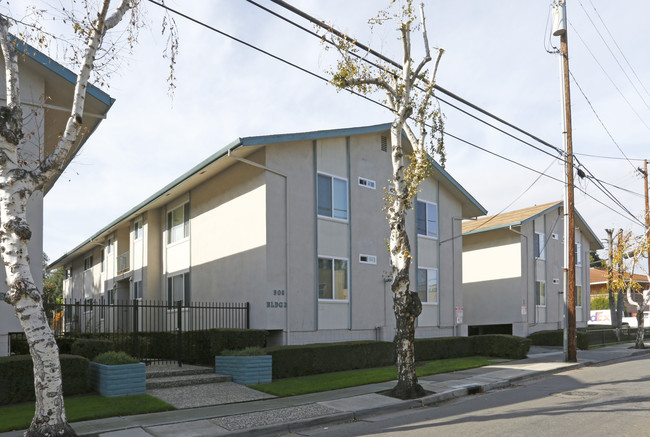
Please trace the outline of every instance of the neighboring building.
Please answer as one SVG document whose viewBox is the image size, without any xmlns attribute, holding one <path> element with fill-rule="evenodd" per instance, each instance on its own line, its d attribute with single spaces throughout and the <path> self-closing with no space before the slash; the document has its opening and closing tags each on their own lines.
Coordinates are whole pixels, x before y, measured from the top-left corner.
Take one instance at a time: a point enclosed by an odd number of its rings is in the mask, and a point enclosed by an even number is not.
<svg viewBox="0 0 650 437">
<path fill-rule="evenodd" d="M 49 154 L 64 128 L 71 110 L 76 75 L 33 48 L 17 42 L 17 47 L 23 54 L 19 55 L 20 89 L 25 121 L 25 132 L 29 132 L 21 146 L 25 158 L 33 157 L 35 164 Z M 32 236 L 29 247 L 31 271 L 37 286 L 42 288 L 43 267 L 42 263 L 43 227 L 43 196 L 35 192 L 28 206 L 28 219 L 32 232 Z M 86 132 L 72 149 L 66 161 L 66 166 L 104 118 L 114 101 L 110 96 L 92 85 L 88 85 L 85 112 L 83 119 Z M 9 354 L 8 333 L 23 331 L 15 315 L 13 307 L 0 299 L 0 357 Z M 4 267 L 0 271 L 0 296 L 7 292 Z M 0 56 L 0 74 L 3 84 L 5 74 L 4 61 Z M 6 93 L 4 85 L 0 91 L 0 98 L 6 103 Z M 54 180 L 45 187 L 45 195 L 53 185 Z"/>
<path fill-rule="evenodd" d="M 607 269 L 591 268 L 590 271 L 590 276 L 591 298 L 592 300 L 597 297 L 601 297 L 608 298 L 607 283 Z M 643 290 L 648 289 L 650 284 L 646 275 L 638 274 L 634 274 L 633 277 L 636 282 L 641 286 Z M 628 314 L 636 313 L 637 310 L 635 306 L 629 304 L 625 296 L 625 313 Z M 642 303 L 642 294 L 637 292 L 633 293 L 633 297 L 637 302 Z M 629 273 L 625 273 L 626 280 L 629 279 Z"/>
<path fill-rule="evenodd" d="M 564 261 L 563 208 L 561 201 L 546 204 L 509 212 L 463 223 L 463 290 L 465 321 L 469 326 L 470 335 L 486 333 L 509 333 L 524 337 L 535 331 L 563 328 L 563 269 Z M 576 212 L 575 219 L 577 310 L 577 327 L 586 326 L 589 316 L 589 254 L 590 250 L 603 249 L 600 241 L 580 215 Z"/>
<path fill-rule="evenodd" d="M 111 223 L 50 266 L 68 269 L 63 291 L 68 298 L 110 301 L 132 299 L 193 302 L 200 301 L 250 302 L 250 327 L 271 331 L 270 344 L 293 344 L 372 339 L 393 340 L 395 325 L 389 279 L 390 265 L 386 246 L 388 227 L 384 210 L 384 186 L 391 177 L 389 124 L 355 128 L 242 138 L 231 143 Z M 466 335 L 466 325 L 455 317 L 455 307 L 462 307 L 460 220 L 484 214 L 486 210 L 435 162 L 432 176 L 425 181 L 407 221 L 414 261 L 410 275 L 423 300 L 423 311 L 418 320 L 417 336 Z"/>
</svg>

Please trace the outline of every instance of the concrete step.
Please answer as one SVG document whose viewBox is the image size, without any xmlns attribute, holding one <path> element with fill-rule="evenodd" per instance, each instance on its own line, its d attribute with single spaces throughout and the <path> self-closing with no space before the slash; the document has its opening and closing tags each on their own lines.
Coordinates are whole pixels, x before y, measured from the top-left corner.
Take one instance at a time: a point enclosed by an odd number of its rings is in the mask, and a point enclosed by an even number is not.
<svg viewBox="0 0 650 437">
<path fill-rule="evenodd" d="M 209 367 L 186 365 L 180 367 L 176 365 L 152 365 L 146 367 L 146 379 L 157 378 L 164 378 L 176 376 L 193 375 L 197 375 L 214 374 L 214 368 Z"/>
<path fill-rule="evenodd" d="M 183 375 L 162 377 L 150 378 L 146 380 L 146 389 L 177 387 L 196 385 L 208 384 L 232 381 L 232 377 L 227 375 L 220 375 L 212 373 L 210 374 L 205 374 Z"/>
</svg>

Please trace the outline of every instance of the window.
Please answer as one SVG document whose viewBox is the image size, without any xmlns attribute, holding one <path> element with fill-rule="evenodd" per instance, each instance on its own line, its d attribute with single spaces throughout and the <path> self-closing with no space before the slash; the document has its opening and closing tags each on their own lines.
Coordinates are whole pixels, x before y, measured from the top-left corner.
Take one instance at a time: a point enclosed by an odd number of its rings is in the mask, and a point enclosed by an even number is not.
<svg viewBox="0 0 650 437">
<path fill-rule="evenodd" d="M 366 179 L 368 178 L 359 177 L 358 180 L 358 184 L 361 186 L 372 189 L 376 189 L 376 183 L 374 180 Z"/>
<path fill-rule="evenodd" d="M 541 281 L 536 281 L 535 284 L 535 302 L 536 306 L 546 306 L 546 291 L 545 282 Z"/>
<path fill-rule="evenodd" d="M 99 318 L 103 320 L 105 317 L 105 308 L 106 304 L 104 294 L 100 295 L 98 307 L 99 309 Z"/>
<path fill-rule="evenodd" d="M 575 246 L 575 258 L 576 266 L 581 266 L 582 264 L 582 256 L 581 243 L 576 243 Z"/>
<path fill-rule="evenodd" d="M 190 295 L 190 277 L 189 272 L 178 275 L 167 277 L 167 293 L 168 309 L 174 308 L 177 302 L 181 301 L 183 307 L 187 307 L 191 304 Z"/>
<path fill-rule="evenodd" d="M 535 258 L 540 259 L 545 259 L 545 234 L 535 232 L 533 242 L 534 254 Z"/>
<path fill-rule="evenodd" d="M 107 304 L 110 305 L 115 305 L 116 303 L 116 299 L 115 299 L 117 291 L 115 290 L 108 290 L 107 295 L 108 293 L 108 300 Z"/>
<path fill-rule="evenodd" d="M 85 258 L 84 259 L 84 271 L 91 269 L 93 265 L 93 257 L 94 256 L 90 255 Z"/>
<path fill-rule="evenodd" d="M 319 257 L 318 262 L 318 276 L 319 286 L 318 295 L 319 299 L 330 300 L 348 300 L 348 263 L 346 259 L 326 258 Z"/>
<path fill-rule="evenodd" d="M 438 273 L 437 269 L 423 268 L 418 268 L 417 273 L 417 292 L 422 303 L 438 303 Z"/>
<path fill-rule="evenodd" d="M 143 225 L 142 220 L 138 220 L 134 222 L 133 230 L 134 234 L 134 240 L 139 240 L 143 235 Z"/>
<path fill-rule="evenodd" d="M 186 204 L 177 207 L 167 213 L 167 243 L 169 244 L 177 242 L 189 237 L 189 220 L 190 212 L 189 203 L 184 203 Z"/>
<path fill-rule="evenodd" d="M 134 299 L 141 300 L 143 299 L 143 292 L 142 281 L 134 281 L 132 286 L 133 290 L 132 298 Z"/>
<path fill-rule="evenodd" d="M 361 254 L 359 256 L 359 261 L 360 263 L 371 264 L 375 264 L 377 263 L 377 259 L 375 255 L 371 255 Z"/>
<path fill-rule="evenodd" d="M 437 204 L 423 201 L 417 201 L 416 210 L 417 234 L 422 235 L 429 236 L 434 238 L 438 238 L 438 213 Z"/>
<path fill-rule="evenodd" d="M 581 307 L 582 305 L 582 287 L 581 285 L 577 285 L 576 288 L 576 305 L 577 307 Z"/>
<path fill-rule="evenodd" d="M 65 268 L 64 279 L 70 279 L 72 276 L 72 268 L 70 267 Z"/>
<path fill-rule="evenodd" d="M 106 246 L 106 252 L 107 254 L 111 254 L 112 252 L 112 240 L 110 237 L 107 241 Z"/>
<path fill-rule="evenodd" d="M 101 268 L 101 272 L 104 272 L 104 270 L 105 254 L 103 250 L 101 252 L 100 262 Z"/>
<path fill-rule="evenodd" d="M 344 220 L 348 220 L 348 195 L 347 180 L 322 174 L 318 174 L 317 191 L 317 207 L 318 215 L 328 217 Z"/>
</svg>

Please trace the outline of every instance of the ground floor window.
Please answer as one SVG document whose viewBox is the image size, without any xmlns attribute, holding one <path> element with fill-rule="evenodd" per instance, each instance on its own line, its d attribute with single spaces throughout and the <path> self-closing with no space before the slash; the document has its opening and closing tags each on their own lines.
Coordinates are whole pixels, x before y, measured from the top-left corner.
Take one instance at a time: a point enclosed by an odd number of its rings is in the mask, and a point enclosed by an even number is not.
<svg viewBox="0 0 650 437">
<path fill-rule="evenodd" d="M 318 298 L 324 300 L 348 300 L 349 296 L 348 260 L 344 259 L 324 257 L 318 257 Z"/>
<path fill-rule="evenodd" d="M 422 303 L 438 303 L 438 270 L 430 268 L 418 268 L 417 273 L 417 292 Z"/>
<path fill-rule="evenodd" d="M 538 306 L 545 306 L 546 304 L 546 291 L 545 282 L 541 281 L 536 281 L 535 284 L 535 304 Z"/>
<path fill-rule="evenodd" d="M 171 309 L 175 306 L 178 301 L 181 301 L 183 307 L 187 307 L 191 304 L 190 277 L 189 272 L 179 274 L 172 276 L 168 276 L 167 281 L 167 296 L 168 308 Z"/>
<path fill-rule="evenodd" d="M 142 281 L 134 281 L 132 286 L 133 290 L 133 294 L 132 292 L 133 299 L 142 300 L 143 298 L 143 290 Z"/>
<path fill-rule="evenodd" d="M 582 305 L 582 287 L 581 285 L 577 285 L 576 288 L 576 305 L 577 307 L 581 307 Z"/>
</svg>

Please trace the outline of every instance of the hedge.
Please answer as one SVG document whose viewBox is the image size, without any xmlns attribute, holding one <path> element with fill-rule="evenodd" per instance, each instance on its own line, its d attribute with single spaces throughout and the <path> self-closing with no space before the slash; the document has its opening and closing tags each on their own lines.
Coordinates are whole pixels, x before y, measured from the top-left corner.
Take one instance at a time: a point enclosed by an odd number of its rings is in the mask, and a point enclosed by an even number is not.
<svg viewBox="0 0 650 437">
<path fill-rule="evenodd" d="M 278 346 L 266 348 L 266 353 L 272 355 L 273 375 L 274 379 L 293 377 L 355 369 L 393 365 L 395 348 L 394 343 L 390 342 L 364 341 L 350 342 L 315 344 L 296 346 Z"/>
<path fill-rule="evenodd" d="M 0 357 L 0 405 L 34 401 L 34 381 L 32 360 L 30 355 L 15 355 L 17 356 Z M 63 383 L 63 392 L 65 396 L 86 393 L 90 391 L 88 375 L 89 360 L 80 356 L 61 354 L 60 358 Z"/>
<path fill-rule="evenodd" d="M 267 348 L 266 353 L 273 356 L 273 378 L 275 379 L 364 368 L 387 366 L 395 364 L 395 346 L 393 342 L 358 341 L 354 342 L 330 343 L 296 346 L 278 346 Z M 529 339 L 507 335 L 482 335 L 482 336 L 415 339 L 415 361 L 427 361 L 476 355 L 495 356 L 513 359 L 525 359 L 531 343 Z"/>
<path fill-rule="evenodd" d="M 563 346 L 563 330 L 549 330 L 547 331 L 539 331 L 531 334 L 527 337 L 532 341 L 532 345 L 549 346 Z M 577 334 L 577 347 L 582 350 L 589 350 L 589 333 L 578 329 Z"/>
<path fill-rule="evenodd" d="M 108 340 L 94 339 L 79 339 L 72 343 L 71 350 L 72 354 L 82 356 L 90 360 L 92 360 L 98 355 L 105 352 L 113 350 L 114 346 L 112 341 Z"/>
</svg>

